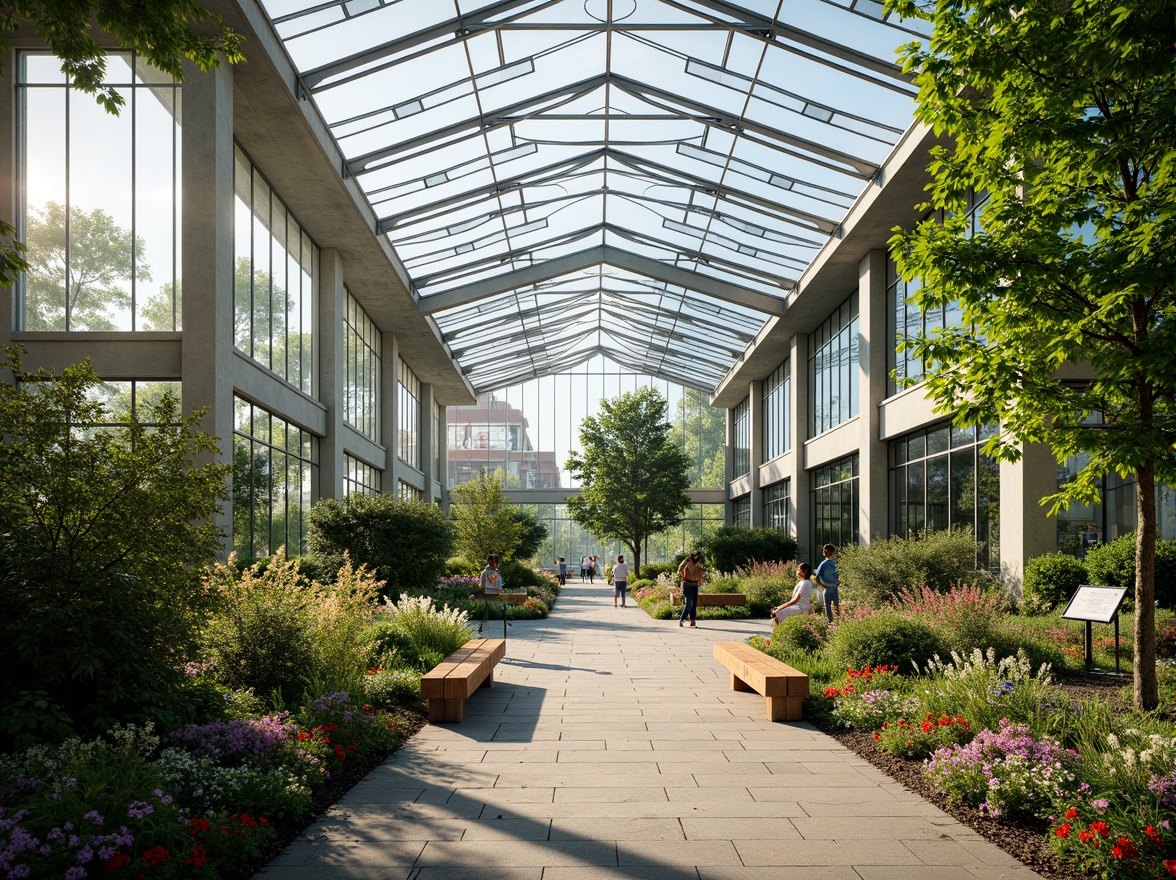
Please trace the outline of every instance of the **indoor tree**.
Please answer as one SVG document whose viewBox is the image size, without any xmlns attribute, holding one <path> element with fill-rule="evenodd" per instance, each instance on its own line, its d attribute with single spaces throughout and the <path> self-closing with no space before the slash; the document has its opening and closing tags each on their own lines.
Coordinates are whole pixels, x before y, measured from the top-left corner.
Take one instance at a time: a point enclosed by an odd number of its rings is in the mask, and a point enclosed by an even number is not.
<svg viewBox="0 0 1176 880">
<path fill-rule="evenodd" d="M 583 419 L 579 435 L 583 452 L 572 452 L 565 466 L 581 485 L 579 496 L 568 499 L 568 510 L 573 520 L 600 538 L 620 540 L 632 553 L 634 573 L 640 572 L 641 550 L 647 537 L 680 524 L 690 504 L 686 491 L 692 460 L 672 438 L 672 426 L 667 422 L 668 402 L 654 388 L 646 387 L 601 402 L 601 414 Z"/>
<path fill-rule="evenodd" d="M 905 47 L 905 66 L 919 87 L 917 116 L 943 138 L 932 155 L 929 218 L 891 241 L 901 275 L 922 285 L 913 298 L 923 310 L 953 305 L 960 316 L 957 326 L 906 341 L 927 365 L 926 386 L 937 407 L 961 425 L 1001 424 L 1001 431 L 986 444 L 985 453 L 1015 461 L 1027 443 L 1048 443 L 1059 461 L 1083 453 L 1090 461 L 1075 479 L 1044 500 L 1052 514 L 1069 503 L 1095 500 L 1102 476 L 1112 471 L 1137 480 L 1135 705 L 1146 710 L 1157 707 L 1153 596 L 1157 527 L 1155 484 L 1176 481 L 1176 70 L 1176 5 L 1167 1 L 1083 0 L 1037 3 L 888 0 L 888 9 L 933 23 L 933 38 Z M 968 228 L 968 199 L 985 197 L 979 226 Z"/>
<path fill-rule="evenodd" d="M 491 553 L 498 553 L 503 560 L 512 559 L 522 536 L 522 526 L 503 491 L 502 483 L 496 474 L 490 475 L 483 468 L 473 479 L 451 488 L 450 514 L 455 528 L 457 552 L 472 563 L 483 564 Z"/>
</svg>

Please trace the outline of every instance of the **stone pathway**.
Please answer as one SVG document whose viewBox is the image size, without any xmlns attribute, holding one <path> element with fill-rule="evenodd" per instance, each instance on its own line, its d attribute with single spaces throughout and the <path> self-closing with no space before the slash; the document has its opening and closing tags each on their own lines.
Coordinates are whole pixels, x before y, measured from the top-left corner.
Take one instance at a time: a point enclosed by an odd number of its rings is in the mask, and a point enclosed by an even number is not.
<svg viewBox="0 0 1176 880">
<path fill-rule="evenodd" d="M 701 621 L 696 629 L 649 619 L 638 607 L 614 608 L 605 584 L 566 586 L 549 620 L 513 623 L 494 688 L 480 690 L 468 703 L 464 724 L 426 727 L 256 875 L 263 880 L 308 880 L 325 877 L 400 880 L 585 880 L 940 880 L 944 877 L 1029 880 L 1040 876 L 807 724 L 764 721 L 761 696 L 730 691 L 727 671 L 710 656 L 713 641 L 736 641 L 767 630 L 766 621 Z"/>
</svg>

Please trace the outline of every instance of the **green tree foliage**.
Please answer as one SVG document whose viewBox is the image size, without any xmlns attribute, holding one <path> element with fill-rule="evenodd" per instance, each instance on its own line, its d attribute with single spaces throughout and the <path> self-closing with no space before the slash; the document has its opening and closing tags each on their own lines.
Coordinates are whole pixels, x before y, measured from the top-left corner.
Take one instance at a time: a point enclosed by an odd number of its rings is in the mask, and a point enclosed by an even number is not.
<svg viewBox="0 0 1176 880">
<path fill-rule="evenodd" d="M 782 531 L 767 527 L 749 529 L 736 526 L 723 526 L 703 539 L 700 546 L 708 562 L 716 571 L 733 572 L 751 562 L 785 562 L 797 559 L 798 543 Z"/>
<path fill-rule="evenodd" d="M 131 310 L 130 283 L 134 273 L 139 283 L 151 281 L 150 270 L 144 260 L 145 242 L 116 224 L 111 216 L 100 208 L 88 211 L 75 207 L 69 211 L 68 260 L 66 210 L 62 204 L 50 200 L 41 211 L 30 209 L 27 221 L 27 260 L 25 320 L 27 329 L 33 331 L 65 331 L 68 311 L 71 329 L 102 331 L 119 329 L 111 319 L 112 312 Z"/>
<path fill-rule="evenodd" d="M 725 484 L 725 449 L 726 437 L 725 410 L 711 406 L 705 393 L 687 387 L 677 405 L 677 419 L 673 429 L 673 439 L 685 452 L 692 462 L 688 473 L 689 485 L 695 488 L 723 488 Z"/>
<path fill-rule="evenodd" d="M 450 512 L 456 532 L 456 549 L 461 556 L 474 563 L 483 563 L 491 553 L 498 553 L 504 560 L 513 558 L 519 544 L 522 528 L 497 476 L 488 474 L 483 468 L 473 479 L 452 488 Z"/>
<path fill-rule="evenodd" d="M 342 500 L 322 499 L 310 509 L 307 545 L 320 576 L 343 568 L 345 551 L 354 566 L 366 565 L 385 585 L 383 590 L 386 595 L 396 595 L 401 589 L 434 588 L 453 550 L 454 536 L 451 524 L 438 508 L 421 501 L 402 501 L 389 494 L 370 496 L 353 494 Z"/>
<path fill-rule="evenodd" d="M 581 484 L 580 494 L 567 502 L 571 519 L 601 538 L 619 540 L 632 552 L 633 571 L 640 571 L 641 553 L 646 537 L 680 524 L 690 503 L 685 491 L 689 486 L 690 457 L 672 440 L 672 427 L 666 420 L 669 403 L 655 390 L 648 387 L 601 402 L 601 414 L 583 419 L 580 432 L 582 452 L 572 452 L 565 466 Z"/>
<path fill-rule="evenodd" d="M 1090 584 L 1131 588 L 1137 582 L 1136 565 L 1136 534 L 1128 533 L 1111 542 L 1091 547 L 1087 554 L 1085 561 Z M 1155 565 L 1155 599 L 1163 609 L 1176 607 L 1176 539 L 1157 542 Z"/>
<path fill-rule="evenodd" d="M 7 349 L 3 365 L 7 381 L 0 381 L 0 605 L 0 711 L 8 737 L 18 734 L 12 723 L 31 725 L 50 716 L 80 733 L 103 732 L 112 722 L 152 718 L 175 721 L 175 691 L 183 674 L 176 670 L 188 656 L 209 603 L 198 572 L 216 557 L 222 536 L 212 520 L 226 491 L 227 466 L 192 462 L 216 448 L 216 439 L 196 431 L 202 412 L 183 419 L 173 396 L 139 403 L 137 414 L 109 412 L 93 399 L 98 380 L 88 363 L 66 368 L 58 378 L 47 373 L 23 374 L 18 351 Z M 40 714 L 13 711 L 14 704 L 37 707 Z"/>
<path fill-rule="evenodd" d="M 1157 707 L 1153 595 L 1156 534 L 1155 485 L 1176 480 L 1176 149 L 1176 103 L 1172 55 L 1176 26 L 1171 4 L 1091 0 L 1079 3 L 937 2 L 929 7 L 918 0 L 889 0 L 890 9 L 934 22 L 931 42 L 907 46 L 904 63 L 919 85 L 917 116 L 947 138 L 932 162 L 931 206 L 946 212 L 946 221 L 930 220 L 892 239 L 902 276 L 923 281 L 915 300 L 924 310 L 958 303 L 961 324 L 909 343 L 930 368 L 926 384 L 939 409 L 963 426 L 999 422 L 1003 431 L 987 443 L 984 452 L 1014 461 L 1026 442 L 1048 442 L 1059 459 L 1085 453 L 1090 464 L 1047 502 L 1055 511 L 1072 501 L 1087 503 L 1096 497 L 1099 478 L 1110 470 L 1137 477 L 1139 518 L 1135 640 L 1135 702 L 1140 709 Z M 964 209 L 971 192 L 987 193 L 980 232 L 968 230 Z M 1058 370 L 1071 364 L 1090 366 L 1093 378 L 1076 388 Z"/>
<path fill-rule="evenodd" d="M 511 508 L 512 516 L 518 527 L 518 542 L 512 555 L 516 560 L 533 560 L 550 533 L 548 526 L 538 521 L 536 513 L 532 506 L 515 506 Z"/>
</svg>

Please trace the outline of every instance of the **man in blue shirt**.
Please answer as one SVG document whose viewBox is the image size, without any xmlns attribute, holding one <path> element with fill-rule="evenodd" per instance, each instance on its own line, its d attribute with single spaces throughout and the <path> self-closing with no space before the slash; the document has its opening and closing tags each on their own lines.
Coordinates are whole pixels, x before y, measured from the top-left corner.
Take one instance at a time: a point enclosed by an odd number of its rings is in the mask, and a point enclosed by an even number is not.
<svg viewBox="0 0 1176 880">
<path fill-rule="evenodd" d="M 839 585 L 839 577 L 834 559 L 836 552 L 836 547 L 831 544 L 825 544 L 823 548 L 824 559 L 818 566 L 814 574 L 814 581 L 824 590 L 824 605 L 827 619 L 831 624 L 833 621 L 833 605 L 836 604 L 838 617 L 840 614 Z"/>
</svg>

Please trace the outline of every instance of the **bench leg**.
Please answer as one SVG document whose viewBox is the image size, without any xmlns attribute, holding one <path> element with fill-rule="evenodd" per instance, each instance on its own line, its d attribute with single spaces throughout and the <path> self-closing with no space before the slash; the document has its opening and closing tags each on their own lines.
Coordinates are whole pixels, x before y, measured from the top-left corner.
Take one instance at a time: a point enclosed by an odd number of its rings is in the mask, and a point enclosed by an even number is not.
<svg viewBox="0 0 1176 880">
<path fill-rule="evenodd" d="M 748 685 L 733 673 L 730 674 L 731 685 L 731 689 L 735 691 L 748 692 L 753 691 L 752 687 Z"/>
<path fill-rule="evenodd" d="M 461 723 L 464 719 L 464 713 L 465 699 L 429 699 L 429 723 Z"/>
<path fill-rule="evenodd" d="M 481 688 L 488 688 L 492 687 L 494 683 L 493 669 L 488 674 L 483 682 L 478 686 Z"/>
<path fill-rule="evenodd" d="M 765 697 L 766 718 L 770 721 L 802 721 L 802 697 L 796 697 L 778 696 L 776 697 Z"/>
</svg>

